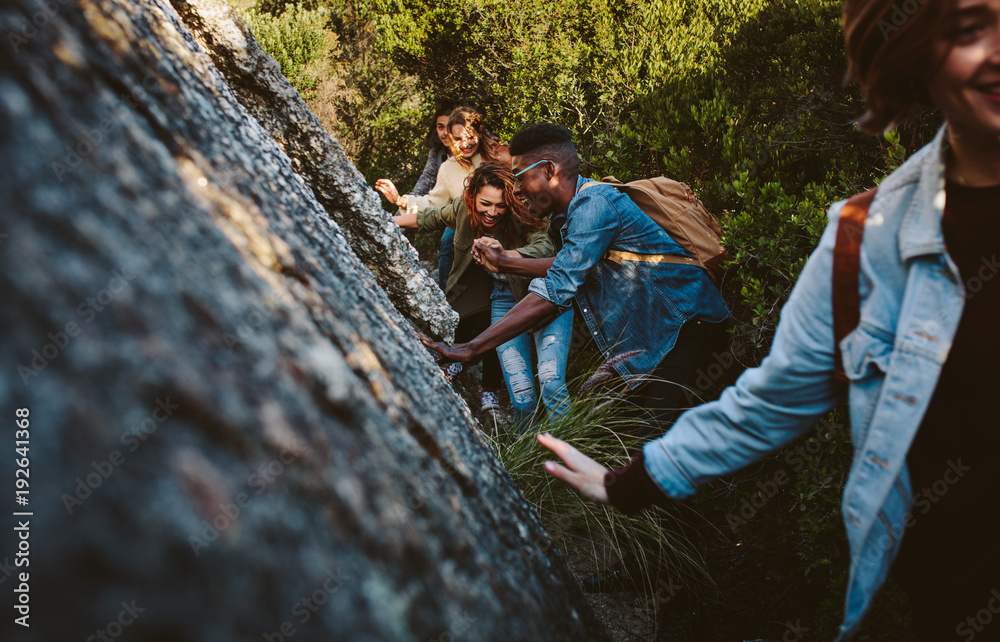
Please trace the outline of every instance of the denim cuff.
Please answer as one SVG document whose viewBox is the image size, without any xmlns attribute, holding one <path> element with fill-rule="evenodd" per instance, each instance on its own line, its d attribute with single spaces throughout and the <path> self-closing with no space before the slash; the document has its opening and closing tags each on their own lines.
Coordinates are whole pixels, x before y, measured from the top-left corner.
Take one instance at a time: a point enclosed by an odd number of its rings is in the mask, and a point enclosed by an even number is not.
<svg viewBox="0 0 1000 642">
<path fill-rule="evenodd" d="M 539 277 L 531 280 L 527 291 L 536 295 L 551 303 L 557 307 L 559 313 L 563 313 L 572 307 L 572 299 L 566 302 L 562 303 L 555 300 L 549 295 L 548 278 L 543 278 Z"/>
<path fill-rule="evenodd" d="M 681 470 L 667 450 L 664 443 L 666 435 L 645 444 L 643 448 L 645 468 L 651 478 L 661 490 L 665 494 L 674 499 L 680 499 L 692 495 L 695 491 L 695 486 Z"/>
</svg>

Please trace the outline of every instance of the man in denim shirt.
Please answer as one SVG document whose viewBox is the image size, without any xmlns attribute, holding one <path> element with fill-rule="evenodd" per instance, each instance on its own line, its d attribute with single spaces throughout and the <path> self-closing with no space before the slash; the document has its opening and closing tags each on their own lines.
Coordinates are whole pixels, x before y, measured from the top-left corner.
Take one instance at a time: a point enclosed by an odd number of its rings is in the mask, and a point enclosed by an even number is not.
<svg viewBox="0 0 1000 642">
<path fill-rule="evenodd" d="M 499 322 L 471 342 L 450 347 L 425 339 L 426 344 L 453 359 L 464 362 L 577 303 L 578 310 L 605 359 L 620 355 L 613 367 L 633 390 L 647 379 L 643 407 L 656 411 L 681 406 L 684 388 L 703 353 L 729 313 L 720 293 L 702 269 L 694 266 L 658 263 L 657 256 L 689 254 L 627 197 L 610 185 L 599 184 L 580 190 L 589 181 L 579 175 L 577 154 L 569 131 L 554 124 L 540 124 L 521 129 L 511 141 L 512 165 L 524 196 L 536 214 L 551 217 L 550 231 L 558 251 L 553 259 L 532 259 L 513 257 L 476 243 L 483 264 L 493 270 L 534 277 L 527 296 Z M 607 260 L 609 250 L 626 255 L 625 259 Z"/>
</svg>

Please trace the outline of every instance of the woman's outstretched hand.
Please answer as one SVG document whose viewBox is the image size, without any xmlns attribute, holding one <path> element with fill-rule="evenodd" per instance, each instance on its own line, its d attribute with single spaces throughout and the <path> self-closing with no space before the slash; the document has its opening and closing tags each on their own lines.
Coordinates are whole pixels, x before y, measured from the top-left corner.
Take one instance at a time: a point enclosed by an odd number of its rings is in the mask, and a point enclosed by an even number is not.
<svg viewBox="0 0 1000 642">
<path fill-rule="evenodd" d="M 469 362 L 473 357 L 471 350 L 466 346 L 469 344 L 458 344 L 450 345 L 446 343 L 433 340 L 428 336 L 420 332 L 417 332 L 418 339 L 427 347 L 438 352 L 450 360 L 457 362 Z"/>
<path fill-rule="evenodd" d="M 384 195 L 389 202 L 394 205 L 398 205 L 398 201 L 400 197 L 397 189 L 394 185 L 391 180 L 385 179 L 378 179 L 375 184 L 375 189 Z"/>
<path fill-rule="evenodd" d="M 544 465 L 545 471 L 568 484 L 584 497 L 593 502 L 601 504 L 608 504 L 609 500 L 604 480 L 607 469 L 589 457 L 581 453 L 568 443 L 552 436 L 546 432 L 537 436 L 538 441 L 561 459 L 565 466 L 552 461 L 546 461 Z"/>
</svg>

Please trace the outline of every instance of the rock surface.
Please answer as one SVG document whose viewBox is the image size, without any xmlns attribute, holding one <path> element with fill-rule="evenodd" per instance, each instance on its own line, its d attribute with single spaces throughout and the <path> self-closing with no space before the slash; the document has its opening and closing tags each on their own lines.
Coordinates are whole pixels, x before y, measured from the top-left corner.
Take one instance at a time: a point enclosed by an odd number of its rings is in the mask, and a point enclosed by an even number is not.
<svg viewBox="0 0 1000 642">
<path fill-rule="evenodd" d="M 171 0 L 174 7 L 227 82 L 240 102 L 291 159 L 292 168 L 303 177 L 319 201 L 345 234 L 351 246 L 399 311 L 425 332 L 452 341 L 458 317 L 445 300 L 440 288 L 418 265 L 418 254 L 381 206 L 380 198 L 346 157 L 338 142 L 330 136 L 280 71 L 280 67 L 258 44 L 246 23 L 235 14 L 224 0 Z"/>
<path fill-rule="evenodd" d="M 2 640 L 130 639 L 171 641 L 288 640 L 604 639 L 604 634 L 532 510 L 481 438 L 468 411 L 415 338 L 394 302 L 359 258 L 330 212 L 367 208 L 359 180 L 341 160 L 310 176 L 308 154 L 291 161 L 241 103 L 167 0 L 9 0 L 0 9 L 0 217 L 0 403 L 6 427 L 0 469 L 7 513 L 0 541 L 0 582 L 10 601 L 0 627 Z M 13 506 L 15 413 L 29 408 L 29 505 Z M 12 607 L 17 571 L 30 574 L 30 630 L 13 624 Z M 17 518 L 30 522 L 30 567 L 14 568 Z"/>
</svg>

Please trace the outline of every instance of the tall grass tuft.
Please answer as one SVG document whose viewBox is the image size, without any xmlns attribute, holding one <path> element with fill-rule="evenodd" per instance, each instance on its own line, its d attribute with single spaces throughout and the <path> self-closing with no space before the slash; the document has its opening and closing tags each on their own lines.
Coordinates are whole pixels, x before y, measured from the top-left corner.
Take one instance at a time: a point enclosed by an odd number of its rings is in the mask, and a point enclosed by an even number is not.
<svg viewBox="0 0 1000 642">
<path fill-rule="evenodd" d="M 661 601 L 650 599 L 657 591 L 657 578 L 669 577 L 672 583 L 697 593 L 713 583 L 695 544 L 684 535 L 683 516 L 677 508 L 651 508 L 632 515 L 626 515 L 608 506 L 597 505 L 583 499 L 564 483 L 544 472 L 543 462 L 555 456 L 537 442 L 537 430 L 530 430 L 519 435 L 488 435 L 500 460 L 516 481 L 527 499 L 539 510 L 543 523 L 559 549 L 571 558 L 582 559 L 598 573 L 622 561 L 626 587 L 645 595 L 654 613 Z M 636 416 L 642 412 L 624 396 L 624 383 L 618 380 L 588 395 L 576 396 L 569 413 L 545 426 L 536 426 L 567 442 L 610 469 L 624 465 L 649 437 L 643 435 L 645 427 Z"/>
</svg>

